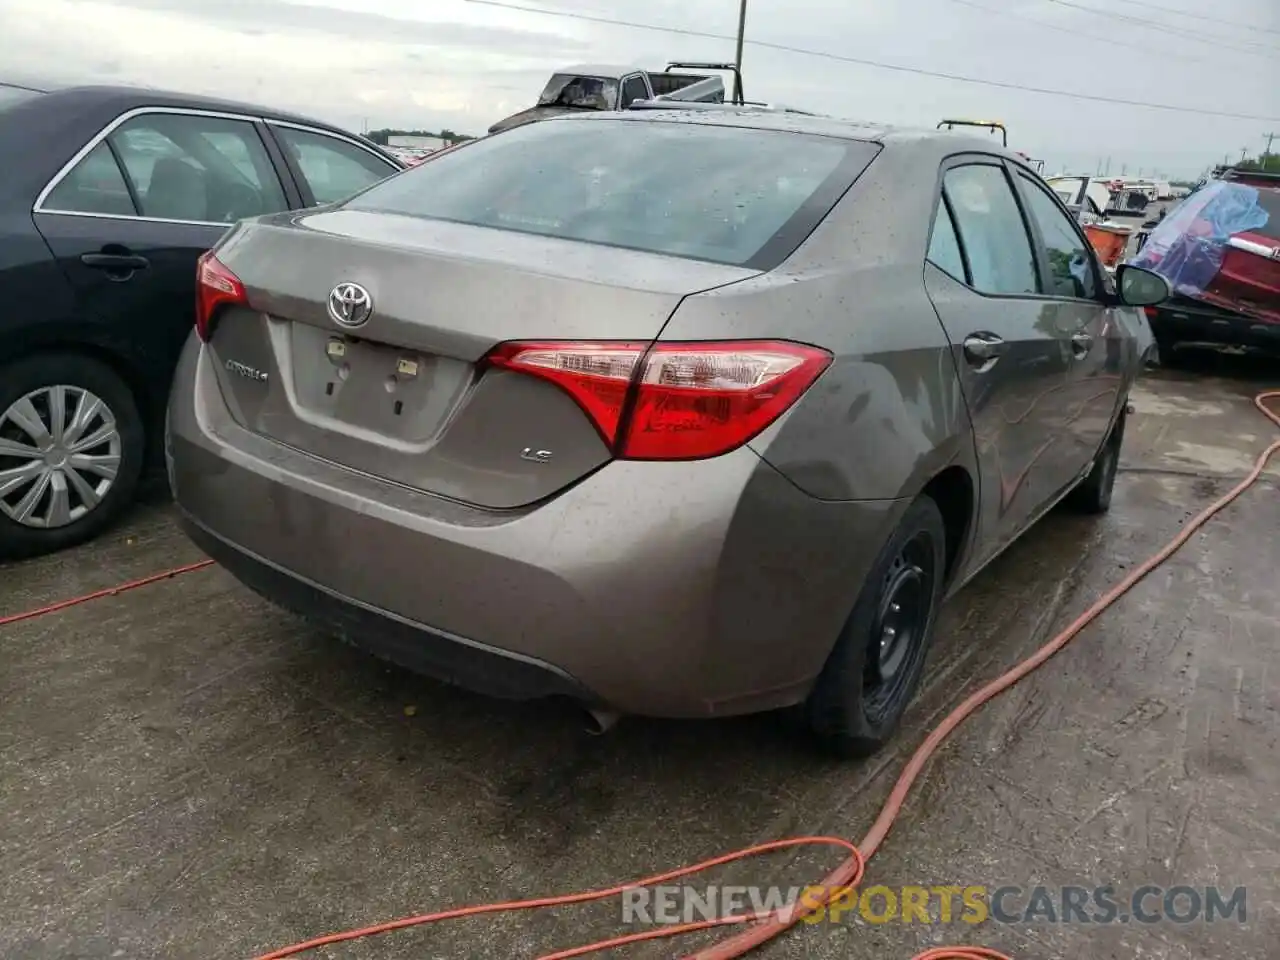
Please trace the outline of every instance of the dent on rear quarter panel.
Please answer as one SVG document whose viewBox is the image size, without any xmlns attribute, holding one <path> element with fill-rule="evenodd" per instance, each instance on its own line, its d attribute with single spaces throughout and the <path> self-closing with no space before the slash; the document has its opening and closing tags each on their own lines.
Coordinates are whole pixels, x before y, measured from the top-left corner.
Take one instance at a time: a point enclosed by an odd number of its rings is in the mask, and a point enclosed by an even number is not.
<svg viewBox="0 0 1280 960">
<path fill-rule="evenodd" d="M 951 346 L 922 285 L 939 157 L 890 147 L 877 158 L 832 213 L 788 262 L 768 275 L 686 299 L 663 332 L 663 339 L 730 338 L 783 338 L 819 345 L 834 353 L 833 363 L 791 411 L 752 441 L 750 446 L 804 491 L 823 500 L 875 500 L 913 496 L 947 464 L 972 458 L 971 436 Z"/>
</svg>

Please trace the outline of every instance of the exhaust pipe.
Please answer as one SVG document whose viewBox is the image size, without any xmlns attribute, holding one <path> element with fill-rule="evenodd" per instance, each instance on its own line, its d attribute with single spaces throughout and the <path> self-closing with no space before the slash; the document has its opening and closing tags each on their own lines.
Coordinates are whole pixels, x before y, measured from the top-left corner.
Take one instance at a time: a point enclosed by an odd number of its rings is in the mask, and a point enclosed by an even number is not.
<svg viewBox="0 0 1280 960">
<path fill-rule="evenodd" d="M 594 708 L 587 708 L 587 733 L 594 736 L 605 735 L 620 719 L 620 714 L 612 711 Z"/>
</svg>

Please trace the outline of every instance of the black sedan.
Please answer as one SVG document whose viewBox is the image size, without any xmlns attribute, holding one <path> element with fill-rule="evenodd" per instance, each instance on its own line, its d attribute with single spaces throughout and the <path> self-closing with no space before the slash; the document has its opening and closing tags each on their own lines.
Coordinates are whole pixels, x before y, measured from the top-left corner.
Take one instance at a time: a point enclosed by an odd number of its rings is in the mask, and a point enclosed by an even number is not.
<svg viewBox="0 0 1280 960">
<path fill-rule="evenodd" d="M 137 88 L 83 87 L 47 90 L 0 84 L 0 156 L 7 158 L 0 182 L 0 559 L 54 551 L 92 537 L 128 507 L 144 469 L 160 463 L 163 414 L 173 368 L 194 319 L 196 260 L 239 219 L 338 201 L 404 168 L 400 161 L 367 140 L 315 120 L 250 105 Z"/>
</svg>

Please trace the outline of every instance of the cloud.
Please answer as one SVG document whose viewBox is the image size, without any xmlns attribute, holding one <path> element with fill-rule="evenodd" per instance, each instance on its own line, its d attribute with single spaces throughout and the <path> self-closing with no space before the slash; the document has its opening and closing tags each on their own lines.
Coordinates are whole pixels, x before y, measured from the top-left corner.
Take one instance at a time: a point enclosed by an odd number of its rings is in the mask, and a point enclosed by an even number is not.
<svg viewBox="0 0 1280 960">
<path fill-rule="evenodd" d="M 393 43 L 401 47 L 424 46 L 445 49 L 500 51 L 502 56 L 545 56 L 550 50 L 576 57 L 589 48 L 589 40 L 567 36 L 545 20 L 528 28 L 465 22 L 449 18 L 450 3 L 439 5 L 444 16 L 434 13 L 435 3 L 401 5 L 404 16 L 368 7 L 354 8 L 289 0 L 221 0 L 211 3 L 188 0 L 95 0 L 91 6 L 116 6 L 152 12 L 191 23 L 194 29 L 202 22 L 253 36 L 290 35 L 300 33 L 338 37 L 351 42 Z M 392 12 L 397 4 L 382 4 Z"/>
</svg>

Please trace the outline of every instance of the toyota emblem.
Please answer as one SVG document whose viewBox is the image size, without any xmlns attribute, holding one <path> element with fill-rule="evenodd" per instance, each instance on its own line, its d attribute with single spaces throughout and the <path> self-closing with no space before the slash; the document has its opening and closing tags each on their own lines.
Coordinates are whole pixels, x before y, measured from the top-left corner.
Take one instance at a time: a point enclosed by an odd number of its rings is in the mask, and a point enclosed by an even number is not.
<svg viewBox="0 0 1280 960">
<path fill-rule="evenodd" d="M 361 326 L 367 322 L 372 314 L 372 300 L 368 291 L 357 283 L 343 282 L 334 287 L 328 298 L 328 312 L 330 317 L 341 326 L 352 328 Z"/>
</svg>

